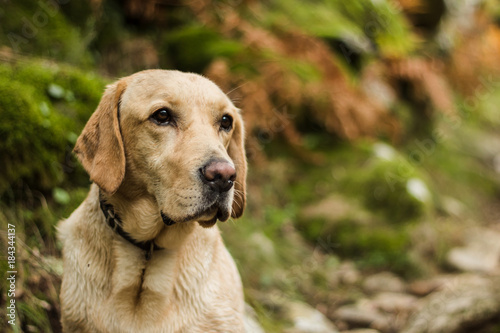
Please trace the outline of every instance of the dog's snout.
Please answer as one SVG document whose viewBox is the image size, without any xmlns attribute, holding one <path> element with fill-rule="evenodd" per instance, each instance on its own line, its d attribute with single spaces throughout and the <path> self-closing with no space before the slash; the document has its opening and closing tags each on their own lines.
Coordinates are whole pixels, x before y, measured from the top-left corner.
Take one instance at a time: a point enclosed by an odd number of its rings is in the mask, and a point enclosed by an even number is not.
<svg viewBox="0 0 500 333">
<path fill-rule="evenodd" d="M 212 161 L 199 170 L 202 175 L 202 179 L 215 191 L 220 193 L 225 192 L 230 190 L 236 177 L 236 171 L 234 167 L 229 162 L 225 161 Z"/>
</svg>

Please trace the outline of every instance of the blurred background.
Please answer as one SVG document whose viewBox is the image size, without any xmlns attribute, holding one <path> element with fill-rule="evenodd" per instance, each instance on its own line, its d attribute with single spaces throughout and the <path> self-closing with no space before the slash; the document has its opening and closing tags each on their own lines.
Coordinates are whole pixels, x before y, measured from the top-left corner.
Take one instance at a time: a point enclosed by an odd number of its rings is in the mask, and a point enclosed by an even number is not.
<svg viewBox="0 0 500 333">
<path fill-rule="evenodd" d="M 120 77 L 148 68 L 176 69 L 201 73 L 216 82 L 244 112 L 250 170 L 248 181 L 248 205 L 244 218 L 218 225 L 242 275 L 247 302 L 253 307 L 255 317 L 266 332 L 417 332 L 500 332 L 500 115 L 500 4 L 493 0 L 265 0 L 39 0 L 0 0 L 0 215 L 2 272 L 7 271 L 7 223 L 16 224 L 17 326 L 11 327 L 3 313 L 0 317 L 1 330 L 21 332 L 60 332 L 58 293 L 62 274 L 61 248 L 55 237 L 55 224 L 69 215 L 85 197 L 90 184 L 87 176 L 71 152 L 78 135 L 100 100 L 105 85 Z M 6 307 L 8 280 L 2 278 L 0 308 Z"/>
</svg>

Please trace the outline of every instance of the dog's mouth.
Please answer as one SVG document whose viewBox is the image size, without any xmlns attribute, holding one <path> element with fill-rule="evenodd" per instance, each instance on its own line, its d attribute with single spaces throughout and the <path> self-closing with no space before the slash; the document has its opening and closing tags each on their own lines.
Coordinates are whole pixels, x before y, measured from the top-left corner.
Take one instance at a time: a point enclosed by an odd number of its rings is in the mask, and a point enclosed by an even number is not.
<svg viewBox="0 0 500 333">
<path fill-rule="evenodd" d="M 225 208 L 220 206 L 219 202 L 216 201 L 208 207 L 202 208 L 197 212 L 193 214 L 175 220 L 170 217 L 161 210 L 161 216 L 163 221 L 165 225 L 169 226 L 173 225 L 177 223 L 183 223 L 192 221 L 196 221 L 204 227 L 211 227 L 219 220 L 222 222 L 226 221 L 229 217 L 229 211 Z"/>
</svg>

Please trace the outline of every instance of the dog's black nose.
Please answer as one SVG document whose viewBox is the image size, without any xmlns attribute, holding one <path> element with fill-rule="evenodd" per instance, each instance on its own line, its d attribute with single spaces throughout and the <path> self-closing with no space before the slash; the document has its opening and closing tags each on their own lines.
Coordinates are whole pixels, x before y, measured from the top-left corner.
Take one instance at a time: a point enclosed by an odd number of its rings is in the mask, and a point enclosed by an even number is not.
<svg viewBox="0 0 500 333">
<path fill-rule="evenodd" d="M 211 161 L 206 165 L 199 170 L 202 176 L 202 180 L 210 186 L 212 190 L 220 193 L 225 192 L 230 190 L 236 177 L 236 170 L 228 161 Z"/>
</svg>

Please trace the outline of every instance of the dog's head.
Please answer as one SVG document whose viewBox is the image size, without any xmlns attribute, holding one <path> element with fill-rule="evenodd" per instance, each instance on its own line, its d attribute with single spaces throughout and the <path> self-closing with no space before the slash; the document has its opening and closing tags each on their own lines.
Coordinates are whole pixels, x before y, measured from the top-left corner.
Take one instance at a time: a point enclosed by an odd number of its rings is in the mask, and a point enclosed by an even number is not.
<svg viewBox="0 0 500 333">
<path fill-rule="evenodd" d="M 236 218 L 242 215 L 245 205 L 246 161 L 244 147 L 244 127 L 239 111 L 230 100 L 214 83 L 199 75 L 163 70 L 149 70 L 121 79 L 107 88 L 97 109 L 89 120 L 77 141 L 74 151 L 92 180 L 109 196 L 118 191 L 130 196 L 139 195 L 145 191 L 156 199 L 164 223 L 198 221 L 205 226 L 213 225 L 217 219 L 224 221 L 231 216 Z"/>
</svg>

